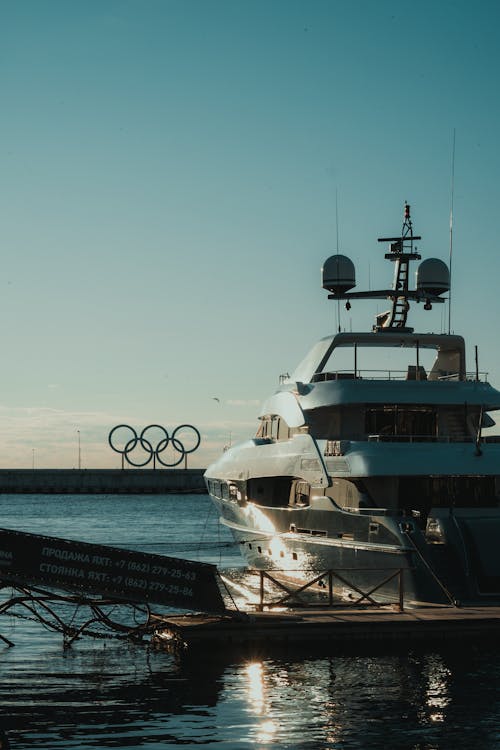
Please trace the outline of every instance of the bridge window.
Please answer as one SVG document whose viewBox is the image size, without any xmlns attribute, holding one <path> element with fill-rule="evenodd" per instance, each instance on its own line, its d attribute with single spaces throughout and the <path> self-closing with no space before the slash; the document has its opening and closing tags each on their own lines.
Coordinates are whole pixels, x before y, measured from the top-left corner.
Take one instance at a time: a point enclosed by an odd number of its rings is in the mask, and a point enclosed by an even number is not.
<svg viewBox="0 0 500 750">
<path fill-rule="evenodd" d="M 271 416 L 267 416 L 262 419 L 256 435 L 257 438 L 268 438 L 274 440 L 287 440 L 290 436 L 290 430 L 285 420 L 275 415 Z"/>
<path fill-rule="evenodd" d="M 274 507 L 287 506 L 289 502 L 292 478 L 286 477 L 268 477 L 252 478 L 248 480 L 247 487 L 247 495 L 248 501 L 253 502 L 259 505 Z"/>
<path fill-rule="evenodd" d="M 367 434 L 372 435 L 425 437 L 435 437 L 437 433 L 437 413 L 435 408 L 431 407 L 390 405 L 372 408 L 367 408 L 365 421 Z"/>
<path fill-rule="evenodd" d="M 211 492 L 214 497 L 221 498 L 221 484 L 220 482 L 216 480 L 212 480 L 211 485 Z"/>
</svg>

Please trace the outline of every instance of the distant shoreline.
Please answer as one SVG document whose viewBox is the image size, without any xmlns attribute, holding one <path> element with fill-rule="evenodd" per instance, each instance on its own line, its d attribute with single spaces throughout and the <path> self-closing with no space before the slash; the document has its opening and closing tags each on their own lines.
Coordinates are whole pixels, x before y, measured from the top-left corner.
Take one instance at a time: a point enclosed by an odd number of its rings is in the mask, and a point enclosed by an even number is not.
<svg viewBox="0 0 500 750">
<path fill-rule="evenodd" d="M 205 469 L 142 469 L 127 468 L 123 469 L 0 469 L 0 494 L 134 494 L 207 493 L 203 477 Z"/>
</svg>

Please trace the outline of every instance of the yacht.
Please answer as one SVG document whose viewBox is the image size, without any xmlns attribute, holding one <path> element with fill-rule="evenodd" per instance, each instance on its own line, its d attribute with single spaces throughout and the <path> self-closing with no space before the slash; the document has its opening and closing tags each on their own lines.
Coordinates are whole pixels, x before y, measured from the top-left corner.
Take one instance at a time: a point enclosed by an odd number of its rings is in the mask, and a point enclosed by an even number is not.
<svg viewBox="0 0 500 750">
<path fill-rule="evenodd" d="M 490 385 L 486 374 L 479 371 L 476 347 L 474 371 L 467 371 L 464 338 L 451 333 L 418 333 L 407 324 L 411 301 L 427 311 L 444 303 L 450 290 L 450 271 L 442 259 L 430 258 L 418 263 L 413 289 L 410 284 L 410 263 L 421 260 L 414 236 L 409 204 L 405 204 L 401 235 L 378 239 L 386 244 L 385 258 L 394 266 L 391 288 L 355 292 L 355 268 L 349 257 L 336 253 L 322 267 L 322 285 L 333 301 L 344 301 L 347 310 L 355 299 L 388 300 L 387 311 L 376 315 L 372 329 L 359 333 L 341 330 L 318 341 L 291 375 L 281 376 L 277 391 L 262 405 L 256 436 L 226 450 L 205 472 L 206 489 L 220 512 L 221 522 L 231 530 L 249 567 L 277 571 L 302 581 L 325 574 L 317 583 L 326 585 L 328 571 L 334 572 L 343 592 L 373 592 L 381 578 L 387 583 L 379 592 L 383 601 L 404 597 L 405 605 L 444 604 L 492 604 L 500 602 L 500 437 L 483 435 L 483 430 L 496 424 L 489 413 L 500 409 L 500 392 Z M 366 352 L 383 369 L 362 369 Z M 393 354 L 403 357 L 400 369 L 393 369 Z"/>
</svg>

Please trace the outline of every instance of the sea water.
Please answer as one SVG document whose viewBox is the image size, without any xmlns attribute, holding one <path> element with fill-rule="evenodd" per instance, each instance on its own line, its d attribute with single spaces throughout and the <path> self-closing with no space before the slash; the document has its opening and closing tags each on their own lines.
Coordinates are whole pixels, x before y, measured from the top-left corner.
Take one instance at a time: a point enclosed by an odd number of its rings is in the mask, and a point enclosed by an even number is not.
<svg viewBox="0 0 500 750">
<path fill-rule="evenodd" d="M 83 636 L 66 649 L 61 634 L 47 629 L 26 610 L 23 617 L 0 614 L 0 634 L 16 644 L 12 648 L 0 642 L 0 725 L 13 749 L 35 748 L 62 749 L 120 748 L 157 750 L 182 745 L 189 748 L 411 748 L 415 750 L 435 750 L 443 748 L 500 748 L 500 652 L 477 644 L 438 649 L 398 649 L 398 653 L 326 655 L 314 650 L 244 653 L 207 650 L 195 653 L 173 654 L 152 648 L 147 641 L 141 644 Z M 0 497 L 0 527 L 175 556 L 217 564 L 221 570 L 242 571 L 241 555 L 225 528 L 221 527 L 206 495 L 124 496 L 83 495 L 71 496 L 4 495 Z M 12 593 L 4 588 L 0 602 Z"/>
</svg>

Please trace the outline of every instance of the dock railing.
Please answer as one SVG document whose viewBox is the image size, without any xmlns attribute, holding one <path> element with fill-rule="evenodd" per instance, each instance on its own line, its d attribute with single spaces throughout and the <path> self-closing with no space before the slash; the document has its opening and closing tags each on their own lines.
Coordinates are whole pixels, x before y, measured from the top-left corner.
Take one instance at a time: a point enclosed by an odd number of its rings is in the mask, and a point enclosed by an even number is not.
<svg viewBox="0 0 500 750">
<path fill-rule="evenodd" d="M 325 606 L 321 602 L 308 600 L 301 595 L 309 589 L 316 587 L 313 593 L 327 598 L 327 606 L 357 606 L 363 603 L 378 607 L 390 605 L 396 605 L 400 612 L 404 611 L 404 569 L 374 569 L 346 568 L 335 570 L 331 569 L 316 573 L 314 577 L 296 588 L 292 588 L 289 575 L 285 584 L 282 577 L 287 571 L 254 570 L 248 572 L 259 575 L 259 601 L 257 605 L 258 612 L 268 608 L 288 606 L 294 603 L 301 607 L 312 607 Z M 389 574 L 365 591 L 347 577 L 349 573 L 362 573 L 364 572 Z M 384 601 L 377 601 L 373 595 L 393 580 L 397 580 L 397 597 L 392 593 L 386 596 Z M 334 581 L 338 582 L 351 592 L 358 594 L 357 598 L 353 597 L 347 601 L 342 600 L 334 595 Z M 265 580 L 270 582 L 286 593 L 276 598 L 271 598 L 271 593 L 266 600 Z M 293 574 L 297 571 L 288 571 Z"/>
</svg>

